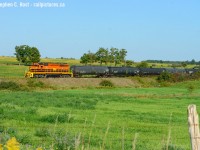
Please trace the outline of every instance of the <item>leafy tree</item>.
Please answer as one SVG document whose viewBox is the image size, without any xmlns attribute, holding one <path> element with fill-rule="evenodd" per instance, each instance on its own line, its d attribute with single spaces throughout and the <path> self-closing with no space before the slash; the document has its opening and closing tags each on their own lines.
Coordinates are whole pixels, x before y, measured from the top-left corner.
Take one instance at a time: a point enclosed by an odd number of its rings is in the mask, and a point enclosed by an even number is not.
<svg viewBox="0 0 200 150">
<path fill-rule="evenodd" d="M 86 65 L 89 63 L 91 64 L 95 62 L 95 58 L 96 58 L 94 53 L 93 53 L 89 51 L 87 52 L 89 53 L 84 53 L 84 55 L 80 58 L 80 60 L 81 58 L 80 63 L 82 63 Z"/>
<path fill-rule="evenodd" d="M 119 49 L 115 48 L 112 47 L 110 50 L 109 55 L 109 59 L 110 63 L 114 63 L 115 65 L 115 66 L 120 63 L 121 58 L 120 55 Z"/>
<path fill-rule="evenodd" d="M 125 63 L 125 59 L 127 52 L 125 49 L 121 49 L 119 52 L 120 62 L 123 62 L 125 66 L 126 61 Z"/>
<path fill-rule="evenodd" d="M 89 55 L 85 53 L 84 53 L 82 57 L 80 59 L 80 63 L 82 63 L 86 65 L 87 65 L 87 64 L 89 61 Z"/>
<path fill-rule="evenodd" d="M 100 49 L 96 52 L 95 57 L 96 55 L 96 60 L 100 62 L 101 66 L 102 65 L 103 61 L 106 65 L 109 60 L 109 54 L 108 49 L 102 48 L 103 47 L 99 48 Z"/>
<path fill-rule="evenodd" d="M 20 46 L 16 46 L 15 49 L 15 53 L 14 53 L 16 56 L 16 58 L 19 62 L 19 66 L 20 64 L 20 63 L 24 63 L 26 64 L 35 62 L 39 62 L 40 60 L 40 55 L 41 57 L 39 50 L 35 47 L 30 47 L 27 45 L 22 45 Z"/>
<path fill-rule="evenodd" d="M 90 51 L 88 51 L 88 58 L 89 56 L 88 60 L 89 58 L 89 63 L 91 64 L 95 62 L 96 58 L 95 54 Z"/>
<path fill-rule="evenodd" d="M 115 48 L 112 47 L 109 52 L 109 61 L 110 63 L 114 63 L 115 61 L 115 55 L 116 51 L 119 51 L 117 50 L 119 49 Z"/>
<path fill-rule="evenodd" d="M 21 63 L 25 63 L 27 59 L 27 55 L 28 47 L 27 45 L 23 45 L 19 46 L 16 46 L 15 49 L 15 53 L 14 53 L 16 56 L 16 58 L 19 62 L 19 66 L 20 64 Z"/>
<path fill-rule="evenodd" d="M 40 55 L 41 57 L 39 50 L 35 47 L 29 47 L 28 52 L 28 58 L 27 63 L 39 62 L 40 60 Z"/>
</svg>

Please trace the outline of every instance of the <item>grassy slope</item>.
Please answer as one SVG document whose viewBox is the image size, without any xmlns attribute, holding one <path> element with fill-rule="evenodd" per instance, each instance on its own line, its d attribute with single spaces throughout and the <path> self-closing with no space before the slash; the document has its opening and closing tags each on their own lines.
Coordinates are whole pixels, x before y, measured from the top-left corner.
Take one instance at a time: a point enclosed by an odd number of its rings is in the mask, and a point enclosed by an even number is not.
<svg viewBox="0 0 200 150">
<path fill-rule="evenodd" d="M 61 134 L 67 133 L 73 136 L 80 132 L 84 136 L 85 146 L 87 146 L 89 134 L 92 129 L 92 134 L 90 146 L 99 149 L 102 144 L 108 123 L 110 121 L 110 126 L 108 134 L 106 138 L 106 147 L 110 149 L 118 149 L 121 147 L 122 135 L 122 128 L 124 128 L 125 149 L 131 149 L 132 140 L 135 133 L 139 134 L 137 141 L 137 149 L 161 149 L 166 142 L 169 130 L 171 127 L 171 140 L 174 145 L 186 149 L 190 149 L 187 120 L 187 106 L 194 103 L 198 106 L 200 105 L 199 98 L 200 94 L 200 90 L 196 89 L 193 93 L 188 93 L 188 90 L 180 86 L 168 88 L 147 88 L 107 89 L 97 89 L 77 90 L 57 91 L 35 92 L 6 92 L 1 92 L 0 97 L 1 101 L 0 106 L 1 113 L 3 113 L 2 118 L 1 129 L 8 130 L 7 133 L 17 137 L 22 143 L 29 143 L 39 145 L 51 141 L 53 132 Z M 70 123 L 57 123 L 56 128 L 54 128 L 55 124 L 54 122 L 49 123 L 49 114 L 56 114 L 53 119 L 56 119 L 56 115 L 60 114 L 61 116 L 65 113 L 71 115 L 73 119 Z M 45 131 L 51 134 L 39 136 L 37 132 L 43 132 Z M 92 125 L 93 119 L 96 114 L 96 119 L 93 128 Z M 171 124 L 169 126 L 170 116 L 172 114 Z M 85 124 L 84 122 L 87 117 L 86 128 L 84 129 Z"/>
</svg>

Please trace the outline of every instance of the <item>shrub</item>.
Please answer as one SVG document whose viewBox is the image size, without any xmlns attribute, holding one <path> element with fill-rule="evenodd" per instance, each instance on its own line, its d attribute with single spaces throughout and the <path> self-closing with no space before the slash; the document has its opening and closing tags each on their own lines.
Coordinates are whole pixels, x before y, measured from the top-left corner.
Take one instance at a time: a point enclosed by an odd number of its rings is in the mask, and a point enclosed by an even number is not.
<svg viewBox="0 0 200 150">
<path fill-rule="evenodd" d="M 46 85 L 42 82 L 34 79 L 30 79 L 27 81 L 27 85 L 30 87 L 38 87 L 42 88 Z"/>
<path fill-rule="evenodd" d="M 0 90 L 10 90 L 15 91 L 20 90 L 20 86 L 16 83 L 12 81 L 5 82 L 3 81 L 1 82 L 0 83 Z"/>
<path fill-rule="evenodd" d="M 102 80 L 99 85 L 101 86 L 108 87 L 113 87 L 114 85 L 111 81 L 107 80 Z"/>
<path fill-rule="evenodd" d="M 170 81 L 171 79 L 171 74 L 165 71 L 166 72 L 162 72 L 157 78 L 158 81 L 161 82 L 166 81 Z"/>
<path fill-rule="evenodd" d="M 140 63 L 136 66 L 139 68 L 148 68 L 148 63 L 143 61 L 143 62 Z"/>
</svg>

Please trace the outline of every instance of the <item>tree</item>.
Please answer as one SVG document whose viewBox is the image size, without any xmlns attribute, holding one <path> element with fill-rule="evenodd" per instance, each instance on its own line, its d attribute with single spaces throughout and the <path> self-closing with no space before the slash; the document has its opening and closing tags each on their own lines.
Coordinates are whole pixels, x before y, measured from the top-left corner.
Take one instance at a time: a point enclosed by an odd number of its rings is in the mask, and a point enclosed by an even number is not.
<svg viewBox="0 0 200 150">
<path fill-rule="evenodd" d="M 27 45 L 22 45 L 20 46 L 16 46 L 15 49 L 15 53 L 14 53 L 16 56 L 16 58 L 19 62 L 19 66 L 20 64 L 20 63 L 24 63 L 26 64 L 35 62 L 39 62 L 40 60 L 40 55 L 41 57 L 39 50 L 35 47 L 30 47 Z"/>
<path fill-rule="evenodd" d="M 110 50 L 109 55 L 109 59 L 110 63 L 114 63 L 115 65 L 115 66 L 120 63 L 120 59 L 121 57 L 120 56 L 119 49 L 115 48 L 112 47 Z"/>
<path fill-rule="evenodd" d="M 87 52 L 89 53 L 84 53 L 82 57 L 79 59 L 81 59 L 80 63 L 82 63 L 86 65 L 89 63 L 91 64 L 95 62 L 95 54 L 89 51 Z"/>
<path fill-rule="evenodd" d="M 107 63 L 109 60 L 109 54 L 108 49 L 102 48 L 103 47 L 99 48 L 100 49 L 96 52 L 95 57 L 96 55 L 96 60 L 100 62 L 100 65 L 102 65 L 102 63 L 108 64 Z"/>
<path fill-rule="evenodd" d="M 127 52 L 125 49 L 121 49 L 119 52 L 120 62 L 123 62 L 125 66 L 126 61 L 125 60 L 125 59 Z"/>
<path fill-rule="evenodd" d="M 91 64 L 95 62 L 96 58 L 95 54 L 93 53 L 89 50 L 88 53 L 88 58 L 89 56 L 88 60 L 89 58 L 89 63 Z"/>
<path fill-rule="evenodd" d="M 82 63 L 86 65 L 87 65 L 87 64 L 89 61 L 89 55 L 85 53 L 84 53 L 82 57 L 80 59 L 80 63 Z"/>
<path fill-rule="evenodd" d="M 28 58 L 27 63 L 39 62 L 40 60 L 40 56 L 41 56 L 38 49 L 35 47 L 31 47 L 33 48 L 29 47 L 28 52 Z"/>
</svg>

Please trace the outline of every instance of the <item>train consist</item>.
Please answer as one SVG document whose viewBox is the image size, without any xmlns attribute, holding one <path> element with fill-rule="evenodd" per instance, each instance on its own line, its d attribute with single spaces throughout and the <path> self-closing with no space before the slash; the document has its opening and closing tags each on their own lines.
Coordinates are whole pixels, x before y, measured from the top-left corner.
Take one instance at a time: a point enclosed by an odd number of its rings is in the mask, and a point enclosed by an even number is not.
<svg viewBox="0 0 200 150">
<path fill-rule="evenodd" d="M 194 74 L 194 73 L 199 71 L 199 69 L 187 69 L 167 68 L 147 68 L 127 67 L 118 67 L 98 66 L 71 66 L 71 68 L 68 64 L 52 63 L 34 63 L 33 65 L 29 67 L 29 71 L 25 74 L 25 77 L 30 78 L 47 78 L 52 77 L 56 78 L 57 77 L 61 78 L 74 77 L 102 77 L 120 77 L 135 76 L 137 75 L 142 76 L 155 75 L 159 75 L 163 72 L 176 73 L 181 73 Z"/>
</svg>

